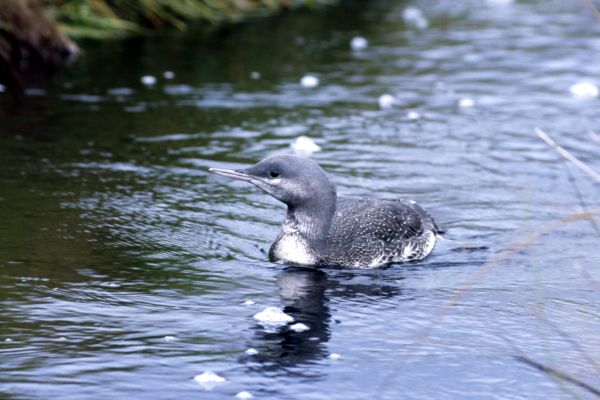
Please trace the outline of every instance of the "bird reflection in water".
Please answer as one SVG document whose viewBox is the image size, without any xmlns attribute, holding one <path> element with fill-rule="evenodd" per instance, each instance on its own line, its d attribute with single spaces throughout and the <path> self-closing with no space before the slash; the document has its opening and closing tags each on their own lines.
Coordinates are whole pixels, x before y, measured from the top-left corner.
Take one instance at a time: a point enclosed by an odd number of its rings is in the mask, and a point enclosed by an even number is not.
<svg viewBox="0 0 600 400">
<path fill-rule="evenodd" d="M 293 322 L 274 330 L 266 329 L 260 324 L 256 324 L 256 337 L 249 346 L 257 349 L 259 354 L 243 358 L 251 372 L 268 371 L 275 374 L 281 373 L 314 378 L 315 370 L 302 368 L 308 364 L 320 362 L 328 358 L 331 352 L 326 344 L 330 340 L 332 317 L 329 306 L 330 296 L 347 298 L 356 296 L 377 297 L 393 297 L 403 293 L 399 285 L 383 285 L 374 272 L 358 274 L 348 271 L 333 270 L 326 272 L 322 270 L 308 267 L 287 267 L 277 275 L 277 286 L 284 312 L 294 318 Z M 297 331 L 289 327 L 300 322 L 310 328 L 303 331 Z"/>
</svg>

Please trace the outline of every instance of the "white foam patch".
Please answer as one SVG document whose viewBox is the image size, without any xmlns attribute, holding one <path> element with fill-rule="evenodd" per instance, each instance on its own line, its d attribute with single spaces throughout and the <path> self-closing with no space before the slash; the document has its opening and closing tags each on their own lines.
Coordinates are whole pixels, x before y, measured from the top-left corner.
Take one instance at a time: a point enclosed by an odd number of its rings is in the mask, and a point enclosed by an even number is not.
<svg viewBox="0 0 600 400">
<path fill-rule="evenodd" d="M 262 311 L 254 315 L 254 319 L 255 319 L 264 325 L 273 326 L 281 326 L 294 321 L 294 318 L 289 315 L 284 313 L 280 308 L 274 307 L 267 307 Z"/>
<path fill-rule="evenodd" d="M 350 46 L 354 51 L 359 51 L 363 50 L 367 48 L 369 44 L 368 40 L 363 37 L 358 36 L 351 39 Z"/>
<path fill-rule="evenodd" d="M 307 76 L 302 77 L 300 81 L 301 86 L 307 88 L 313 88 L 318 86 L 320 82 L 318 78 L 314 76 L 310 75 L 305 75 Z"/>
<path fill-rule="evenodd" d="M 250 74 L 251 79 L 257 80 L 261 78 L 261 74 L 260 73 L 256 71 L 252 71 Z"/>
<path fill-rule="evenodd" d="M 336 353 L 331 353 L 328 358 L 332 360 L 338 360 L 342 358 L 342 356 L 340 354 Z"/>
<path fill-rule="evenodd" d="M 143 85 L 144 84 L 146 86 L 151 86 L 155 85 L 157 81 L 156 77 L 155 77 L 151 75 L 145 75 L 140 78 Z"/>
<path fill-rule="evenodd" d="M 315 143 L 312 139 L 306 136 L 300 136 L 295 139 L 295 141 L 290 144 L 293 150 L 300 153 L 311 154 L 315 152 L 321 151 L 321 147 Z"/>
<path fill-rule="evenodd" d="M 250 356 L 257 355 L 259 353 L 256 349 L 252 348 L 248 348 L 245 352 L 245 354 L 249 355 Z"/>
<path fill-rule="evenodd" d="M 240 391 L 236 396 L 236 398 L 241 399 L 250 399 L 255 397 L 250 393 L 246 391 Z"/>
<path fill-rule="evenodd" d="M 470 108 L 475 106 L 475 101 L 471 98 L 468 97 L 460 99 L 458 103 L 459 107 L 464 108 Z"/>
<path fill-rule="evenodd" d="M 301 332 L 306 331 L 310 329 L 309 326 L 306 325 L 302 323 L 297 323 L 290 326 L 290 330 L 297 332 Z"/>
<path fill-rule="evenodd" d="M 378 103 L 381 109 L 387 109 L 392 108 L 396 101 L 395 97 L 389 94 L 382 94 L 378 99 Z"/>
<path fill-rule="evenodd" d="M 406 23 L 419 29 L 426 29 L 429 25 L 429 23 L 420 9 L 415 7 L 407 7 L 403 12 L 403 18 Z"/>
<path fill-rule="evenodd" d="M 407 114 L 407 119 L 412 120 L 417 120 L 421 118 L 421 114 L 415 111 L 409 111 Z"/>
<path fill-rule="evenodd" d="M 172 71 L 164 71 L 163 73 L 163 77 L 168 80 L 170 80 L 174 79 L 175 75 L 176 74 Z"/>
<path fill-rule="evenodd" d="M 590 82 L 580 82 L 570 86 L 569 90 L 572 95 L 579 98 L 583 98 L 598 97 L 599 93 L 598 86 Z"/>
<path fill-rule="evenodd" d="M 250 305 L 254 305 L 256 303 L 252 300 L 247 300 L 243 302 L 243 305 L 250 306 Z"/>
<path fill-rule="evenodd" d="M 206 390 L 212 390 L 217 384 L 224 383 L 226 379 L 210 371 L 207 371 L 202 374 L 198 375 L 194 377 L 194 381 L 204 388 Z"/>
<path fill-rule="evenodd" d="M 177 337 L 173 336 L 172 336 L 166 335 L 168 336 L 164 336 L 164 338 L 163 338 L 165 342 L 174 342 L 178 340 Z"/>
<path fill-rule="evenodd" d="M 503 6 L 514 3 L 514 0 L 487 0 L 487 3 L 492 5 Z"/>
</svg>

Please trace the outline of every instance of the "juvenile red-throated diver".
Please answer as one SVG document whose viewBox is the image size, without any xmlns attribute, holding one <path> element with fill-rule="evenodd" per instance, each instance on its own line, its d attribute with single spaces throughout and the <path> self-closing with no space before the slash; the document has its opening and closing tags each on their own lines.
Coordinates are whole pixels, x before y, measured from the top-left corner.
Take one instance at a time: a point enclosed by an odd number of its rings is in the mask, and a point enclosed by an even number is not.
<svg viewBox="0 0 600 400">
<path fill-rule="evenodd" d="M 269 261 L 297 264 L 352 268 L 373 268 L 389 264 L 423 259 L 433 250 L 439 230 L 432 217 L 415 202 L 398 199 L 387 200 L 337 197 L 335 186 L 326 173 L 318 164 L 309 159 L 287 155 L 268 157 L 251 167 L 241 170 L 210 168 L 210 172 L 231 178 L 252 183 L 286 205 L 288 209 L 279 234 L 269 251 Z"/>
</svg>

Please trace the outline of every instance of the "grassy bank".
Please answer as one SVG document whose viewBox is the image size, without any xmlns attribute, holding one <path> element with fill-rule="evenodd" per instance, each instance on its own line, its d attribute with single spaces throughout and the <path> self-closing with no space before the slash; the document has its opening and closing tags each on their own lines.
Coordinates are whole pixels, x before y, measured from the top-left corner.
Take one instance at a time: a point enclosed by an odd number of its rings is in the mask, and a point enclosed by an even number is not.
<svg viewBox="0 0 600 400">
<path fill-rule="evenodd" d="M 340 0 L 0 0 L 0 91 L 21 92 L 33 76 L 47 76 L 57 69 L 75 60 L 80 55 L 75 41 L 82 38 L 108 39 L 136 35 L 143 35 L 163 29 L 185 30 L 189 25 L 215 26 L 243 21 L 252 18 L 272 15 L 287 9 L 295 9 L 303 7 L 318 8 L 335 4 Z"/>
<path fill-rule="evenodd" d="M 337 0 L 175 0 L 64 0 L 50 2 L 49 6 L 61 28 L 68 35 L 75 38 L 81 37 L 110 38 L 135 34 L 143 34 L 163 28 L 185 29 L 190 23 L 201 23 L 209 25 L 238 22 L 254 17 L 271 15 L 286 9 L 293 9 L 301 7 L 311 7 L 316 8 L 337 3 Z"/>
</svg>

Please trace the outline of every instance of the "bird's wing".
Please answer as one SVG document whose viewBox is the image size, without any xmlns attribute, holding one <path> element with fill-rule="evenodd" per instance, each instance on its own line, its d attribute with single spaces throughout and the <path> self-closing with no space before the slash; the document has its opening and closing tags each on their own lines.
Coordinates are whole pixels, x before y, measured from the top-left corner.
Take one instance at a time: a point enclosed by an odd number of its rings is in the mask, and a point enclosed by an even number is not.
<svg viewBox="0 0 600 400">
<path fill-rule="evenodd" d="M 391 242 L 401 239 L 405 240 L 423 234 L 423 218 L 419 210 L 410 202 L 387 200 L 373 200 L 349 199 L 342 203 L 338 210 L 338 217 L 334 219 L 334 223 L 332 227 L 332 238 L 339 238 L 347 243 L 368 240 L 381 240 L 385 242 Z"/>
</svg>

